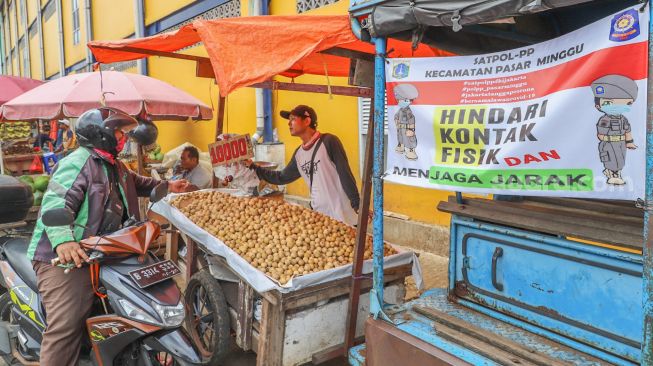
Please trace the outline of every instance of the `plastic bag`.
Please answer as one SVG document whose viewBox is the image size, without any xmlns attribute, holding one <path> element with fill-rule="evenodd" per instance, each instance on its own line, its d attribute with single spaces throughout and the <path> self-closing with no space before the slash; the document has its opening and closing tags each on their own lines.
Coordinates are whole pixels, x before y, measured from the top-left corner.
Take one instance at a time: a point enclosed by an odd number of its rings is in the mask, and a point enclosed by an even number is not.
<svg viewBox="0 0 653 366">
<path fill-rule="evenodd" d="M 30 174 L 42 174 L 43 172 L 43 164 L 40 156 L 36 155 L 38 156 L 35 156 L 30 166 L 29 170 Z"/>
</svg>

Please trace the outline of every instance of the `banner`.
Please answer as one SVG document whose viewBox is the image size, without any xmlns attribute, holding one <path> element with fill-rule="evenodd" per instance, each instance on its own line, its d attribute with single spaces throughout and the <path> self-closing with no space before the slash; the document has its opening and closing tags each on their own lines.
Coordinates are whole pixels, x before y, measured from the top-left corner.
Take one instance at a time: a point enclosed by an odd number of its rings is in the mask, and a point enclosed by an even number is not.
<svg viewBox="0 0 653 366">
<path fill-rule="evenodd" d="M 648 11 L 639 12 L 640 5 L 625 10 L 555 39 L 528 47 L 490 54 L 456 57 L 391 59 L 386 65 L 388 108 L 388 144 L 386 181 L 422 187 L 464 192 L 621 199 L 633 200 L 644 195 L 645 177 Z"/>
</svg>

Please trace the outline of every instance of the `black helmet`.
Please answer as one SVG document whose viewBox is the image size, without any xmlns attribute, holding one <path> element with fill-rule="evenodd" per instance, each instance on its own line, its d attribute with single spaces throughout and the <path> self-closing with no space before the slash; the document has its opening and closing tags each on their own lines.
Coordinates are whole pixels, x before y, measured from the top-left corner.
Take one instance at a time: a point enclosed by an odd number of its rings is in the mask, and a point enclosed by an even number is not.
<svg viewBox="0 0 653 366">
<path fill-rule="evenodd" d="M 97 148 L 106 151 L 115 156 L 118 153 L 116 147 L 118 142 L 115 137 L 115 132 L 117 129 L 121 130 L 140 144 L 152 144 L 156 139 L 158 131 L 151 121 L 140 122 L 123 111 L 114 108 L 104 107 L 95 109 L 92 109 L 85 112 L 80 116 L 77 122 L 75 131 L 80 145 L 91 148 Z"/>
<path fill-rule="evenodd" d="M 158 135 L 158 129 L 154 123 L 149 119 L 143 119 L 139 118 L 137 127 L 129 132 L 129 136 L 136 142 L 141 145 L 144 146 L 150 145 L 156 142 Z"/>
</svg>

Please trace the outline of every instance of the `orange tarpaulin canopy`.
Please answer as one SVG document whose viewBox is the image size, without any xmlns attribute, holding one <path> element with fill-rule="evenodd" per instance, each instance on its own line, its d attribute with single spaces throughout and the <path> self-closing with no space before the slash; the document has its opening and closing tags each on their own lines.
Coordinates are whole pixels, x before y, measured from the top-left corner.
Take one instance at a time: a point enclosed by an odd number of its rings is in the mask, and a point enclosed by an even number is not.
<svg viewBox="0 0 653 366">
<path fill-rule="evenodd" d="M 266 16 L 244 17 L 210 20 L 199 20 L 178 30 L 145 38 L 110 41 L 92 41 L 87 44 L 100 63 L 108 63 L 140 59 L 149 54 L 136 52 L 134 48 L 160 52 L 172 52 L 202 42 L 207 51 L 222 97 L 238 88 L 266 81 L 277 75 L 293 77 L 303 74 L 313 74 L 335 76 L 348 76 L 350 59 L 319 52 L 335 48 L 358 51 L 374 55 L 374 45 L 357 40 L 351 30 L 349 17 L 345 15 L 327 16 L 300 15 L 296 16 Z M 393 40 L 388 42 L 389 57 L 421 57 L 446 56 L 451 54 L 422 44 L 413 51 L 410 43 Z"/>
</svg>

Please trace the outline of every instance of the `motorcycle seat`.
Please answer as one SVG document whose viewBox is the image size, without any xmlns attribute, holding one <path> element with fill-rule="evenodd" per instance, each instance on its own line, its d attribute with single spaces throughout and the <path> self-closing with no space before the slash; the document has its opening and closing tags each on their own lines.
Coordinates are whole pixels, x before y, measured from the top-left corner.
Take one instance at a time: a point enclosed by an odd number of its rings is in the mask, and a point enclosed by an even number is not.
<svg viewBox="0 0 653 366">
<path fill-rule="evenodd" d="M 33 268 L 32 263 L 27 257 L 28 240 L 21 238 L 17 238 L 7 241 L 4 245 L 4 255 L 11 266 L 15 270 L 19 276 L 30 288 L 36 292 L 38 292 L 37 279 L 36 274 Z"/>
</svg>

